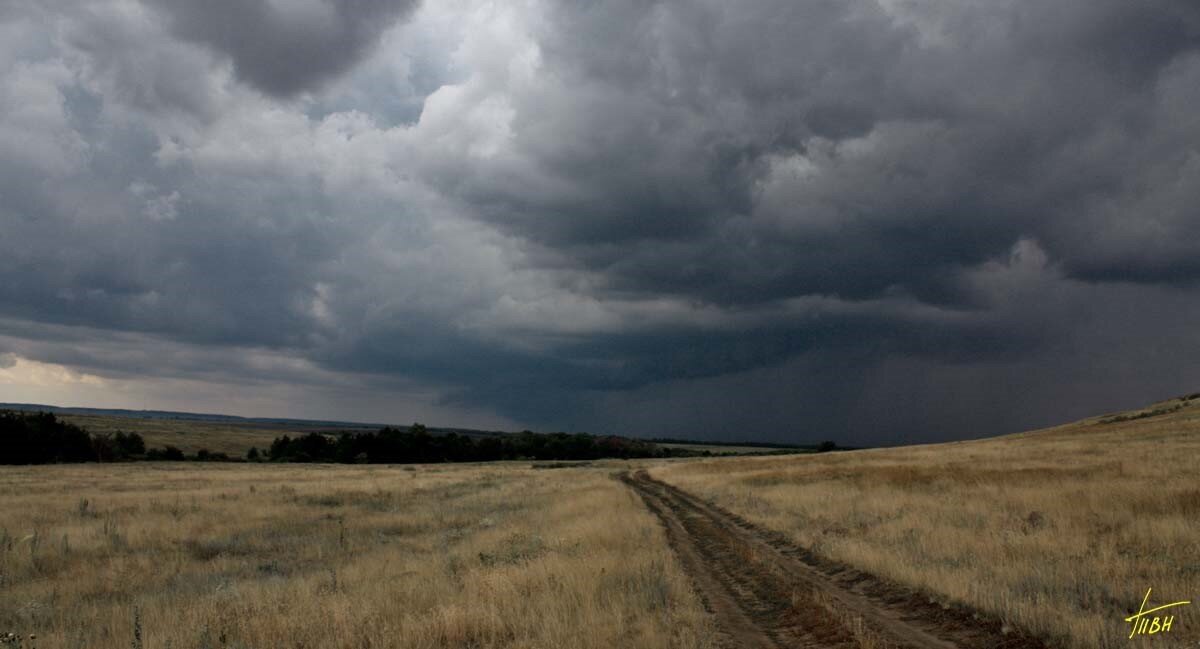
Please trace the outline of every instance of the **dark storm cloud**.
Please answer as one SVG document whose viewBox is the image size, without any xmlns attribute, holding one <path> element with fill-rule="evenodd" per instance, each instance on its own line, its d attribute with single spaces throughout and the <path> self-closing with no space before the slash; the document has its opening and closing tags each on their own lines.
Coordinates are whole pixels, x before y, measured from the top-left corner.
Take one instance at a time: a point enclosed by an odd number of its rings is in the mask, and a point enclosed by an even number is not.
<svg viewBox="0 0 1200 649">
<path fill-rule="evenodd" d="M 313 274 L 344 242 L 344 231 L 308 216 L 324 200 L 318 195 L 260 177 L 251 183 L 235 177 L 197 179 L 187 174 L 166 177 L 187 193 L 146 184 L 142 170 L 128 168 L 129 161 L 109 153 L 137 150 L 135 134 L 107 142 L 115 147 L 94 152 L 83 175 L 54 183 L 28 181 L 31 170 L 0 158 L 0 191 L 22 197 L 19 203 L 10 203 L 0 243 L 6 249 L 0 270 L 6 280 L 0 286 L 6 314 L 48 322 L 135 331 L 168 333 L 181 340 L 217 343 L 281 345 L 295 344 L 311 332 L 305 305 L 296 301 L 312 292 Z M 215 197 L 237 195 L 235 204 Z"/>
<path fill-rule="evenodd" d="M 14 9 L 0 24 L 0 222 L 0 350 L 102 374 L 306 381 L 353 376 L 378 389 L 414 380 L 453 408 L 482 408 L 541 428 L 886 442 L 999 432 L 1191 390 L 1200 377 L 1184 360 L 1198 352 L 1184 324 L 1199 316 L 1200 202 L 1200 6 L 1180 0 L 947 3 L 862 0 L 719 2 L 555 2 L 446 8 L 405 2 L 147 2 L 143 5 Z"/>
<path fill-rule="evenodd" d="M 925 4 L 840 1 L 807 3 L 760 2 L 737 6 L 697 3 L 556 4 L 536 36 L 542 56 L 541 83 L 512 91 L 514 160 L 442 159 L 426 168 L 434 182 L 475 205 L 479 216 L 538 246 L 546 267 L 592 273 L 594 295 L 626 298 L 672 296 L 734 310 L 751 309 L 810 294 L 864 302 L 898 296 L 965 314 L 943 324 L 912 319 L 904 309 L 834 315 L 834 325 L 795 320 L 733 332 L 695 332 L 681 326 L 656 334 L 595 335 L 558 351 L 572 360 L 620 359 L 618 372 L 603 364 L 591 373 L 622 389 L 750 371 L 821 349 L 868 349 L 859 371 L 896 356 L 975 365 L 1035 358 L 1087 325 L 1050 305 L 1012 304 L 973 285 L 971 273 L 1030 242 L 1049 259 L 1043 280 L 1079 287 L 1116 282 L 1178 285 L 1185 293 L 1199 276 L 1196 208 L 1200 187 L 1195 149 L 1200 127 L 1194 115 L 1200 81 L 1200 9 L 1190 2 L 1006 2 L 952 6 Z M 1155 327 L 1129 322 L 1128 335 L 1134 338 Z M 529 400 L 516 393 L 508 406 L 519 413 Z"/>
<path fill-rule="evenodd" d="M 206 45 L 232 59 L 237 76 L 271 95 L 286 96 L 310 89 L 346 71 L 363 57 L 392 23 L 410 13 L 417 4 L 417 0 L 309 0 L 301 2 L 275 2 L 271 0 L 233 0 L 199 3 L 182 0 L 146 0 L 168 15 L 175 33 L 183 38 Z"/>
<path fill-rule="evenodd" d="M 1194 105 L 1200 11 L 1192 2 L 1163 2 L 1133 6 L 1121 2 L 1008 3 L 942 8 L 950 25 L 942 43 L 924 43 L 917 28 L 901 26 L 874 2 L 762 3 L 731 9 L 693 4 L 623 4 L 562 8 L 542 38 L 549 77 L 572 80 L 556 104 L 535 93 L 522 108 L 517 142 L 576 193 L 552 199 L 523 195 L 523 185 L 478 187 L 477 200 L 485 206 L 512 205 L 494 220 L 567 255 L 570 261 L 607 274 L 618 289 L 683 293 L 717 301 L 766 300 L 806 293 L 831 293 L 861 299 L 898 286 L 941 301 L 958 299 L 945 285 L 957 271 L 1003 254 L 1021 237 L 1036 237 L 1076 275 L 1089 278 L 1178 279 L 1195 277 L 1195 245 L 1186 243 L 1198 186 L 1190 149 L 1197 127 L 1183 106 Z M 814 167 L 803 178 L 787 177 L 789 155 Z M 1160 225 L 1140 234 L 1130 221 Z M 485 168 L 480 184 L 500 176 Z"/>
</svg>

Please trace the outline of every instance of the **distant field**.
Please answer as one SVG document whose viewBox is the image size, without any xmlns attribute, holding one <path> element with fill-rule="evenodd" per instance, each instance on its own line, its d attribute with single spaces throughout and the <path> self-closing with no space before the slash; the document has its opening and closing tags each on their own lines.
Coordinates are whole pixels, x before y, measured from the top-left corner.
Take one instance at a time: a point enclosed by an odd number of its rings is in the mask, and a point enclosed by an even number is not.
<svg viewBox="0 0 1200 649">
<path fill-rule="evenodd" d="M 233 457 L 243 457 L 251 447 L 257 447 L 261 450 L 269 447 L 273 439 L 283 434 L 294 435 L 312 432 L 313 428 L 243 424 L 189 420 L 163 419 L 149 419 L 116 416 L 63 414 L 60 418 L 70 423 L 81 426 L 93 433 L 136 432 L 144 438 L 148 447 L 174 446 L 191 455 L 203 448 L 216 452 L 223 452 Z"/>
<path fill-rule="evenodd" d="M 158 648 L 408 647 L 651 648 L 712 648 L 712 625 L 678 567 L 655 520 L 632 492 L 609 476 L 619 464 L 540 470 L 521 464 L 410 466 L 139 464 L 0 467 L 0 633 L 38 634 L 37 646 L 99 649 Z"/>
<path fill-rule="evenodd" d="M 1167 401 L 1139 411 L 1101 417 L 1046 430 L 982 441 L 792 457 L 730 458 L 677 462 L 651 469 L 651 474 L 787 537 L 818 554 L 917 589 L 943 601 L 965 603 L 1066 646 L 1082 649 L 1112 649 L 1132 646 L 1124 618 L 1137 610 L 1148 588 L 1156 603 L 1200 598 L 1200 399 Z M 1193 647 L 1200 643 L 1200 603 L 1179 610 L 1171 633 L 1154 639 L 1156 646 Z"/>
</svg>

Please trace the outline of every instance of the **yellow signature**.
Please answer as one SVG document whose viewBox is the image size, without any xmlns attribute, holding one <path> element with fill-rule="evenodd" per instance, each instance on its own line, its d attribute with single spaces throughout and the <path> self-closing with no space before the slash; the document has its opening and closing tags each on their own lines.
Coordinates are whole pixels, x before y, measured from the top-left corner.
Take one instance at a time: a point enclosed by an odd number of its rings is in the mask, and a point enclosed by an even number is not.
<svg viewBox="0 0 1200 649">
<path fill-rule="evenodd" d="M 1150 609 L 1146 609 L 1152 589 L 1148 588 L 1147 592 L 1137 614 L 1125 618 L 1125 621 L 1131 624 L 1131 632 L 1128 638 L 1132 638 L 1136 635 L 1152 635 L 1170 631 L 1174 619 L 1174 615 L 1156 615 L 1150 618 L 1150 614 L 1166 609 L 1190 604 L 1190 601 L 1179 601 L 1155 607 Z"/>
</svg>

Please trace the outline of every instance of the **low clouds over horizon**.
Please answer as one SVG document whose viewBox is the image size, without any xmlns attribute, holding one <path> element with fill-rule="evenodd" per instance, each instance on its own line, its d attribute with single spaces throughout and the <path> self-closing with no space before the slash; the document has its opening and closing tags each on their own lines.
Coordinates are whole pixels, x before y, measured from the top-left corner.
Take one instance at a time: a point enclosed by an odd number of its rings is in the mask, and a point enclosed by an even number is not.
<svg viewBox="0 0 1200 649">
<path fill-rule="evenodd" d="M 0 3 L 0 360 L 0 392 L 128 406 L 219 409 L 254 414 L 716 438 L 885 444 L 976 437 L 1049 424 L 1198 390 L 1200 243 L 1200 6 L 1184 0 L 937 3 L 915 0 L 600 3 L 275 0 L 197 5 L 175 0 Z M 42 383 L 21 387 L 21 367 Z"/>
</svg>

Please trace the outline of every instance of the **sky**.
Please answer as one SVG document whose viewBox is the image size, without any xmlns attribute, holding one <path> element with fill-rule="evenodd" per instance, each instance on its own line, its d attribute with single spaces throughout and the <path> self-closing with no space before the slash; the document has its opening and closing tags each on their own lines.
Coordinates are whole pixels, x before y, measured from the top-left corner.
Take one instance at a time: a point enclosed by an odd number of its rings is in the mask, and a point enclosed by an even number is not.
<svg viewBox="0 0 1200 649">
<path fill-rule="evenodd" d="M 785 442 L 824 440 L 866 445 L 940 441 L 1014 432 L 1200 390 L 1200 6 L 1193 0 L 605 0 L 445 0 L 0 0 L 0 401 L 514 429 Z"/>
</svg>

